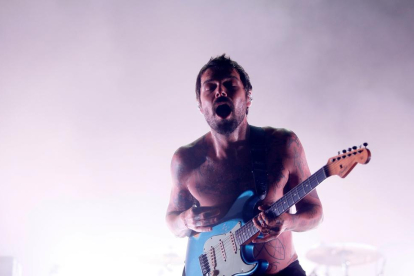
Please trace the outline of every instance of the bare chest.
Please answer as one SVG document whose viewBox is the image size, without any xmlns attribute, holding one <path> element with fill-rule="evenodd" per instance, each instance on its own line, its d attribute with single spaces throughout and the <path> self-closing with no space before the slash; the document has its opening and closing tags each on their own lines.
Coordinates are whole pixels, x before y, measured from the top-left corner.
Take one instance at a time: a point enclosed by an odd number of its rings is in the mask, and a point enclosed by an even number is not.
<svg viewBox="0 0 414 276">
<path fill-rule="evenodd" d="M 189 186 L 189 188 L 193 196 L 199 201 L 201 205 L 210 206 L 227 205 L 233 203 L 236 198 L 244 191 L 255 188 L 253 177 L 251 170 L 251 166 L 248 160 L 239 160 L 216 162 L 209 160 L 205 160 L 207 161 L 194 171 L 192 175 L 192 180 Z"/>
<path fill-rule="evenodd" d="M 247 190 L 255 190 L 256 188 L 252 171 L 250 160 L 242 161 L 242 160 L 222 162 L 214 162 L 207 160 L 200 167 L 193 171 L 189 187 L 190 192 L 198 201 L 203 206 L 210 206 L 229 205 L 233 203 L 240 194 Z M 283 196 L 285 186 L 289 178 L 289 174 L 280 158 L 272 158 L 272 160 L 267 160 L 268 188 L 268 192 L 264 203 L 269 205 Z"/>
</svg>

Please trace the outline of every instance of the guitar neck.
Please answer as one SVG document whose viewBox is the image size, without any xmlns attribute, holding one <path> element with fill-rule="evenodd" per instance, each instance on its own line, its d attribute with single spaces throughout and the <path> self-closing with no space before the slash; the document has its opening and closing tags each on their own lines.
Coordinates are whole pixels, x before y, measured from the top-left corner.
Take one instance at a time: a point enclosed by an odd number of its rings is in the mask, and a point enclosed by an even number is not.
<svg viewBox="0 0 414 276">
<path fill-rule="evenodd" d="M 281 198 L 277 201 L 267 210 L 265 212 L 272 215 L 276 217 L 279 216 L 290 209 L 294 205 L 307 195 L 313 190 L 323 181 L 327 178 L 326 166 L 324 166 L 311 176 L 300 184 L 294 187 Z M 236 240 L 239 245 L 243 244 L 260 231 L 255 227 L 252 220 L 249 221 L 235 232 Z"/>
</svg>

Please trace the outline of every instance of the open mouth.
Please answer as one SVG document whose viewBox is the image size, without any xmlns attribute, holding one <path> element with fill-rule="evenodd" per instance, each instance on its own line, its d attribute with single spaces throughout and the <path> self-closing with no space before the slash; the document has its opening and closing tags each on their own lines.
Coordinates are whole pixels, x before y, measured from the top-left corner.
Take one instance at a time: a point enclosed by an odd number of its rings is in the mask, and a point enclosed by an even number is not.
<svg viewBox="0 0 414 276">
<path fill-rule="evenodd" d="M 216 113 L 219 117 L 223 118 L 223 119 L 228 117 L 232 111 L 229 105 L 225 104 L 221 104 L 223 105 L 219 105 L 216 109 Z"/>
</svg>

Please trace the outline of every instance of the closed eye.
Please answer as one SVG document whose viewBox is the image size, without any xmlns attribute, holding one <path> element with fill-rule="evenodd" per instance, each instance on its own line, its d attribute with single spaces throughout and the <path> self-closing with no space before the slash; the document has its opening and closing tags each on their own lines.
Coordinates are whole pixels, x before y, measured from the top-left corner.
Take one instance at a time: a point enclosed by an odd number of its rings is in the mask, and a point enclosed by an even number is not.
<svg viewBox="0 0 414 276">
<path fill-rule="evenodd" d="M 208 83 L 204 85 L 204 90 L 210 92 L 215 90 L 217 86 L 216 84 L 212 83 Z"/>
<path fill-rule="evenodd" d="M 236 90 L 238 88 L 237 83 L 236 83 L 233 81 L 226 81 L 228 82 L 224 82 L 223 85 L 227 88 L 225 89 L 232 90 Z"/>
</svg>

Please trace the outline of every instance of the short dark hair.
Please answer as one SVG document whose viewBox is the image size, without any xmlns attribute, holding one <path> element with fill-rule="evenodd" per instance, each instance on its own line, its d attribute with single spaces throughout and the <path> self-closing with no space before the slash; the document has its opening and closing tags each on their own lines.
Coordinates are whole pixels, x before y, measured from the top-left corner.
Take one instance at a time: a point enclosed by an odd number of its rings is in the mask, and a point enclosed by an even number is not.
<svg viewBox="0 0 414 276">
<path fill-rule="evenodd" d="M 208 63 L 203 66 L 198 74 L 196 82 L 196 90 L 195 88 L 197 102 L 200 102 L 201 77 L 201 76 L 208 69 L 213 67 L 219 69 L 229 69 L 233 68 L 237 70 L 238 74 L 240 75 L 240 79 L 244 86 L 245 91 L 248 96 L 248 92 L 252 90 L 252 87 L 249 76 L 247 73 L 236 61 L 232 60 L 224 54 L 221 55 L 216 57 L 211 57 Z"/>
</svg>

